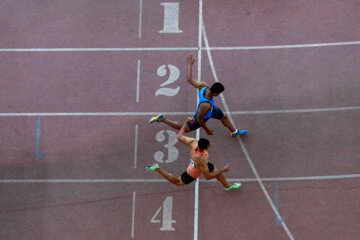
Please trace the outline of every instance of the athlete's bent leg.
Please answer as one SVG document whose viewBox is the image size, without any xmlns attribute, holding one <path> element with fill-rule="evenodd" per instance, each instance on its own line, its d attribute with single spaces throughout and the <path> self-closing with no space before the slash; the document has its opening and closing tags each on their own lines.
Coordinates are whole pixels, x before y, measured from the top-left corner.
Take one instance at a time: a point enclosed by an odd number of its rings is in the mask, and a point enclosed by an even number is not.
<svg viewBox="0 0 360 240">
<path fill-rule="evenodd" d="M 248 130 L 244 130 L 236 129 L 234 127 L 226 115 L 224 115 L 223 118 L 220 119 L 224 126 L 225 126 L 230 130 L 232 138 L 233 137 L 235 137 L 239 135 L 243 136 L 243 135 L 247 134 Z"/>
<path fill-rule="evenodd" d="M 235 132 L 236 130 L 226 115 L 224 115 L 224 117 L 220 119 L 223 125 L 227 127 L 231 132 Z"/>
<path fill-rule="evenodd" d="M 162 176 L 170 182 L 178 186 L 180 186 L 184 185 L 184 184 L 180 177 L 178 178 L 174 176 L 174 175 L 163 170 L 159 168 L 158 167 L 155 171 L 162 175 Z"/>
<path fill-rule="evenodd" d="M 156 116 L 152 117 L 149 121 L 150 124 L 156 122 L 163 122 L 168 125 L 178 130 L 180 130 L 182 126 L 179 122 L 171 120 L 166 118 L 164 113 L 161 113 Z M 191 130 L 187 127 L 185 130 L 185 132 L 189 132 Z"/>
<path fill-rule="evenodd" d="M 166 124 L 175 129 L 180 130 L 183 125 L 176 121 L 171 120 L 166 118 L 164 118 L 161 122 L 165 123 Z M 187 125 L 185 131 L 185 132 L 189 132 L 190 130 Z"/>
<path fill-rule="evenodd" d="M 230 185 L 227 181 L 223 175 L 224 174 L 221 174 L 216 177 L 216 179 L 225 187 L 223 188 L 227 188 L 231 186 Z M 217 170 L 219 170 L 215 167 L 214 165 L 214 169 Z"/>
<path fill-rule="evenodd" d="M 222 183 L 223 186 L 225 190 L 235 189 L 241 187 L 242 184 L 240 183 L 235 183 L 229 184 L 225 178 L 222 174 L 221 174 L 216 177 L 216 179 L 221 183 Z M 216 169 L 216 167 L 213 168 Z"/>
</svg>

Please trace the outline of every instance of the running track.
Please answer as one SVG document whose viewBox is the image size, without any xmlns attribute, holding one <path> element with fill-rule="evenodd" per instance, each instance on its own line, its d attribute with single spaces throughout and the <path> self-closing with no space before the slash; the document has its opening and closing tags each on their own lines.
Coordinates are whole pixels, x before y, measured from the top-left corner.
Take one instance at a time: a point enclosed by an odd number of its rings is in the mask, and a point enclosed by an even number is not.
<svg viewBox="0 0 360 240">
<path fill-rule="evenodd" d="M 2 77 L 0 84 L 0 176 L 0 239 L 253 239 L 356 239 L 359 234 L 359 142 L 360 93 L 359 14 L 360 5 L 354 1 L 249 1 L 183 1 L 175 2 L 133 0 L 111 1 L 58 1 L 48 2 L 23 0 L 0 2 L 0 62 Z M 178 175 L 186 168 L 188 156 L 187 148 L 173 139 L 174 131 L 163 124 L 148 125 L 148 119 L 160 111 L 181 122 L 194 114 L 197 92 L 186 82 L 185 56 L 190 53 L 198 60 L 193 68 L 193 75 L 209 83 L 221 81 L 227 90 L 215 100 L 239 128 L 251 130 L 247 137 L 232 139 L 219 122 L 209 120 L 208 125 L 215 130 L 215 136 L 206 136 L 203 130 L 189 134 L 194 137 L 205 136 L 212 140 L 211 161 L 220 167 L 229 162 L 232 169 L 225 176 L 232 181 L 241 181 L 245 184 L 240 191 L 225 192 L 216 181 L 201 181 L 179 189 L 171 185 L 154 173 L 143 172 L 142 166 L 158 160 L 163 168 Z M 155 152 L 162 152 L 163 158 L 155 157 Z M 161 86 L 169 78 L 173 83 Z M 172 88 L 173 96 L 165 89 Z M 166 13 L 170 16 L 166 26 Z"/>
</svg>

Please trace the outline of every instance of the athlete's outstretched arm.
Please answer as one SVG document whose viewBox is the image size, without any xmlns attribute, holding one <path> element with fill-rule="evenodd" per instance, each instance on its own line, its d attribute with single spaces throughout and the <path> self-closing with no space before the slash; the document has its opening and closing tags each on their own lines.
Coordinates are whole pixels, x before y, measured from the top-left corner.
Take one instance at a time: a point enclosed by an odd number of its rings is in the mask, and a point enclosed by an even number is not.
<svg viewBox="0 0 360 240">
<path fill-rule="evenodd" d="M 208 169 L 207 161 L 206 161 L 202 159 L 198 161 L 199 164 L 202 172 L 207 180 L 209 180 L 215 178 L 221 174 L 225 172 L 228 172 L 230 167 L 229 168 L 229 164 L 226 164 L 223 168 L 219 169 L 215 169 L 211 172 L 209 172 L 209 167 Z"/>
<path fill-rule="evenodd" d="M 193 65 L 195 61 L 196 60 L 192 58 L 192 55 L 188 55 L 187 58 L 187 80 L 190 84 L 196 88 L 200 89 L 208 85 L 204 82 L 202 82 L 196 79 L 192 78 L 192 65 Z"/>
<path fill-rule="evenodd" d="M 211 106 L 209 103 L 205 102 L 202 102 L 199 107 L 197 119 L 200 125 L 201 125 L 208 135 L 214 135 L 214 130 L 208 128 L 203 118 L 208 110 L 212 107 Z"/>
<path fill-rule="evenodd" d="M 191 138 L 184 135 L 185 130 L 188 124 L 192 122 L 194 120 L 191 118 L 187 118 L 187 119 L 181 128 L 178 134 L 178 140 L 179 140 L 183 143 L 187 145 L 192 149 L 194 145 L 198 144 L 197 143 L 197 140 L 195 138 Z"/>
</svg>

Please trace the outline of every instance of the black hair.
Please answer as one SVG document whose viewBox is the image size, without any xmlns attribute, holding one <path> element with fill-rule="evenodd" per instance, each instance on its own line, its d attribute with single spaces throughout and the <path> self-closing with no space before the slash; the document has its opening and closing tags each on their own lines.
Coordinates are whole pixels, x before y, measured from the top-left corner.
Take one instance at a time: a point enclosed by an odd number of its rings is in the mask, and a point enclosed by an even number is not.
<svg viewBox="0 0 360 240">
<path fill-rule="evenodd" d="M 198 148 L 204 150 L 208 147 L 210 143 L 209 140 L 208 140 L 204 138 L 200 138 L 198 142 Z"/>
<path fill-rule="evenodd" d="M 221 83 L 217 82 L 215 83 L 211 86 L 210 91 L 212 93 L 219 93 L 219 94 L 225 90 L 223 85 Z"/>
</svg>

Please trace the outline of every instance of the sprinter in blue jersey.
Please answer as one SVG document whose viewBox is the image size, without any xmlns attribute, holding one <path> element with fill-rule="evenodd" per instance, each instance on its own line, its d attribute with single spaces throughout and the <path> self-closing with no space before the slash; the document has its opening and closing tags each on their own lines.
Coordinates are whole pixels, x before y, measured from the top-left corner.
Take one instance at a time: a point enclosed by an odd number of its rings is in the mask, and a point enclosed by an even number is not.
<svg viewBox="0 0 360 240">
<path fill-rule="evenodd" d="M 208 119 L 213 118 L 220 120 L 224 126 L 225 126 L 230 130 L 232 138 L 240 135 L 245 135 L 249 130 L 245 130 L 235 129 L 231 122 L 225 114 L 214 103 L 213 97 L 217 96 L 224 91 L 224 87 L 221 83 L 217 82 L 210 87 L 204 82 L 202 82 L 196 79 L 192 78 L 192 66 L 196 60 L 190 54 L 187 58 L 187 81 L 193 86 L 198 89 L 199 101 L 193 122 L 189 123 L 186 127 L 185 132 L 193 131 L 201 127 L 205 130 L 208 135 L 214 135 L 214 131 L 206 126 L 206 122 Z M 149 123 L 158 122 L 163 122 L 172 127 L 176 129 L 181 130 L 182 124 L 172 120 L 166 118 L 164 113 L 162 113 L 150 119 Z"/>
</svg>

